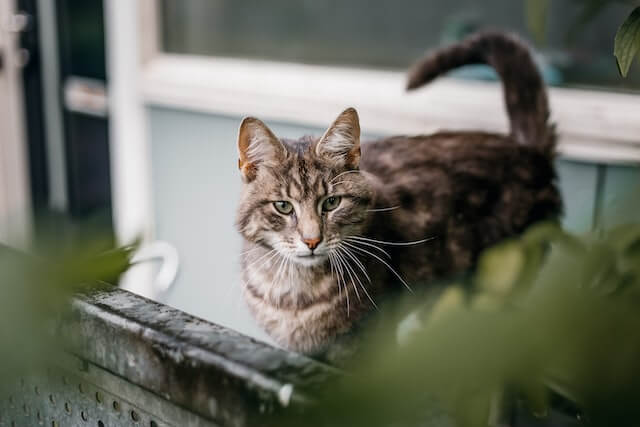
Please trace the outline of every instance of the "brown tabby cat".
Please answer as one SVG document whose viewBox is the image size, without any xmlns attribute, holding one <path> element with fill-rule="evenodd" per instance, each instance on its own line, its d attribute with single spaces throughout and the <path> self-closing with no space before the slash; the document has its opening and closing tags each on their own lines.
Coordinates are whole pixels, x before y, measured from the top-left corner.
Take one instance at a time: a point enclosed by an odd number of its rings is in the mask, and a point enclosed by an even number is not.
<svg viewBox="0 0 640 427">
<path fill-rule="evenodd" d="M 283 347 L 306 353 L 323 351 L 339 336 L 347 332 L 383 298 L 381 293 L 472 268 L 481 249 L 520 232 L 531 223 L 559 215 L 562 208 L 553 164 L 555 137 L 553 127 L 548 124 L 548 103 L 543 83 L 526 47 L 514 37 L 496 32 L 486 32 L 432 53 L 412 67 L 407 88 L 418 88 L 446 71 L 466 64 L 485 63 L 495 68 L 503 81 L 506 105 L 511 125 L 510 135 L 479 132 L 441 132 L 426 136 L 397 136 L 363 144 L 361 153 L 359 118 L 353 107 L 342 112 L 321 138 L 303 137 L 296 141 L 277 138 L 264 123 L 254 118 L 244 118 L 238 132 L 239 166 L 244 183 L 236 222 L 245 242 L 242 260 L 246 302 L 260 325 Z"/>
</svg>

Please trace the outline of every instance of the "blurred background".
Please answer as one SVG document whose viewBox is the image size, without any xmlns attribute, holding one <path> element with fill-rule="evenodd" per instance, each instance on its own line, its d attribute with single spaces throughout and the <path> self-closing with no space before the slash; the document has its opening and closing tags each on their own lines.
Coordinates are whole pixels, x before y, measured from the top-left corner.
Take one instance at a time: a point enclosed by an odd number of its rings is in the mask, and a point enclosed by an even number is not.
<svg viewBox="0 0 640 427">
<path fill-rule="evenodd" d="M 116 244 L 127 244 L 141 237 L 146 246 L 141 257 L 161 260 L 134 267 L 121 282 L 125 288 L 206 319 L 266 340 L 247 314 L 240 295 L 239 238 L 233 224 L 239 189 L 236 152 L 237 126 L 244 115 L 255 115 L 265 120 L 280 137 L 320 134 L 344 107 L 351 105 L 359 109 L 365 139 L 388 134 L 431 132 L 440 128 L 506 130 L 500 88 L 492 71 L 483 67 L 469 67 L 414 94 L 404 94 L 404 70 L 428 49 L 459 39 L 485 26 L 516 31 L 535 48 L 538 64 L 551 89 L 552 114 L 560 133 L 558 167 L 566 208 L 564 224 L 571 231 L 584 231 L 631 219 L 632 212 L 619 212 L 620 199 L 640 183 L 640 70 L 636 61 L 626 79 L 620 77 L 612 54 L 615 31 L 631 10 L 627 2 L 553 0 L 541 13 L 531 2 L 508 0 L 403 0 L 399 1 L 273 0 L 268 2 L 253 0 L 0 0 L 0 243 L 36 252 L 43 245 L 64 247 L 81 237 L 87 226 L 107 231 Z"/>
</svg>

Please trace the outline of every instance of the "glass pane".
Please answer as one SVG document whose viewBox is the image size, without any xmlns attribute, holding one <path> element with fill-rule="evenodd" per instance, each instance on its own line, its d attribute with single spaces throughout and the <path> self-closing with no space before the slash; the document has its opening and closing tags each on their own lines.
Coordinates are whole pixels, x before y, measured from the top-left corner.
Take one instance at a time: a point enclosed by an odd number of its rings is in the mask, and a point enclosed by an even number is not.
<svg viewBox="0 0 640 427">
<path fill-rule="evenodd" d="M 401 0 L 393 1 L 371 0 L 272 0 L 268 1 L 250 0 L 162 0 L 161 17 L 163 24 L 163 47 L 165 51 L 175 53 L 265 59 L 319 64 L 404 69 L 430 47 L 461 38 L 470 31 L 485 27 L 503 28 L 518 32 L 529 41 L 533 38 L 526 25 L 525 1 L 511 0 Z M 599 86 L 640 89 L 640 68 L 636 61 L 626 80 L 619 76 L 613 55 L 613 41 L 616 30 L 630 12 L 631 6 L 613 2 L 576 32 L 572 31 L 587 1 L 558 0 L 551 3 L 547 24 L 545 42 L 537 44 L 546 78 L 551 84 L 566 86 Z"/>
</svg>

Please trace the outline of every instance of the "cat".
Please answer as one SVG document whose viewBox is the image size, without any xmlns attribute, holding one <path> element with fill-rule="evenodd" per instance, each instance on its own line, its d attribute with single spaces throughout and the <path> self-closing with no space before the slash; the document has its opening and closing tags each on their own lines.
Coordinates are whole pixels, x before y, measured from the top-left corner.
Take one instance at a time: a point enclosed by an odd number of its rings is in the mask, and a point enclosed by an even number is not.
<svg viewBox="0 0 640 427">
<path fill-rule="evenodd" d="M 339 337 L 347 333 L 386 298 L 386 294 L 472 268 L 481 250 L 518 233 L 534 222 L 558 217 L 563 212 L 554 169 L 555 139 L 554 127 L 548 123 L 549 109 L 544 84 L 526 46 L 513 35 L 493 31 L 480 33 L 451 46 L 438 49 L 418 62 L 409 72 L 408 90 L 416 89 L 449 70 L 468 64 L 484 63 L 493 67 L 501 77 L 510 125 L 509 135 L 483 132 L 439 132 L 431 135 L 390 137 L 360 145 L 360 129 L 357 111 L 351 107 L 341 113 L 320 139 L 307 136 L 294 140 L 277 138 L 263 122 L 251 117 L 243 119 L 238 132 L 239 167 L 243 183 L 237 215 L 237 227 L 245 242 L 241 257 L 245 301 L 256 320 L 279 345 L 291 350 L 314 355 L 324 351 Z"/>
</svg>

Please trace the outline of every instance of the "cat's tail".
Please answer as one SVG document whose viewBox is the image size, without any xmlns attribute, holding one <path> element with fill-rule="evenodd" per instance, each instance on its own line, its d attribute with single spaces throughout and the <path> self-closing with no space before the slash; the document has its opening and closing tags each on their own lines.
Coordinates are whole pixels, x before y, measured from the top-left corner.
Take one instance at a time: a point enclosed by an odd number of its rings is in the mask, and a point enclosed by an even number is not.
<svg viewBox="0 0 640 427">
<path fill-rule="evenodd" d="M 555 147 L 555 128 L 549 124 L 549 107 L 544 83 L 527 46 L 515 36 L 496 31 L 483 31 L 455 44 L 432 51 L 409 69 L 407 89 L 412 90 L 422 86 L 448 71 L 469 64 L 487 64 L 496 70 L 502 81 L 507 112 L 510 120 L 511 135 L 517 143 L 537 146 L 546 153 L 552 154 Z"/>
</svg>

